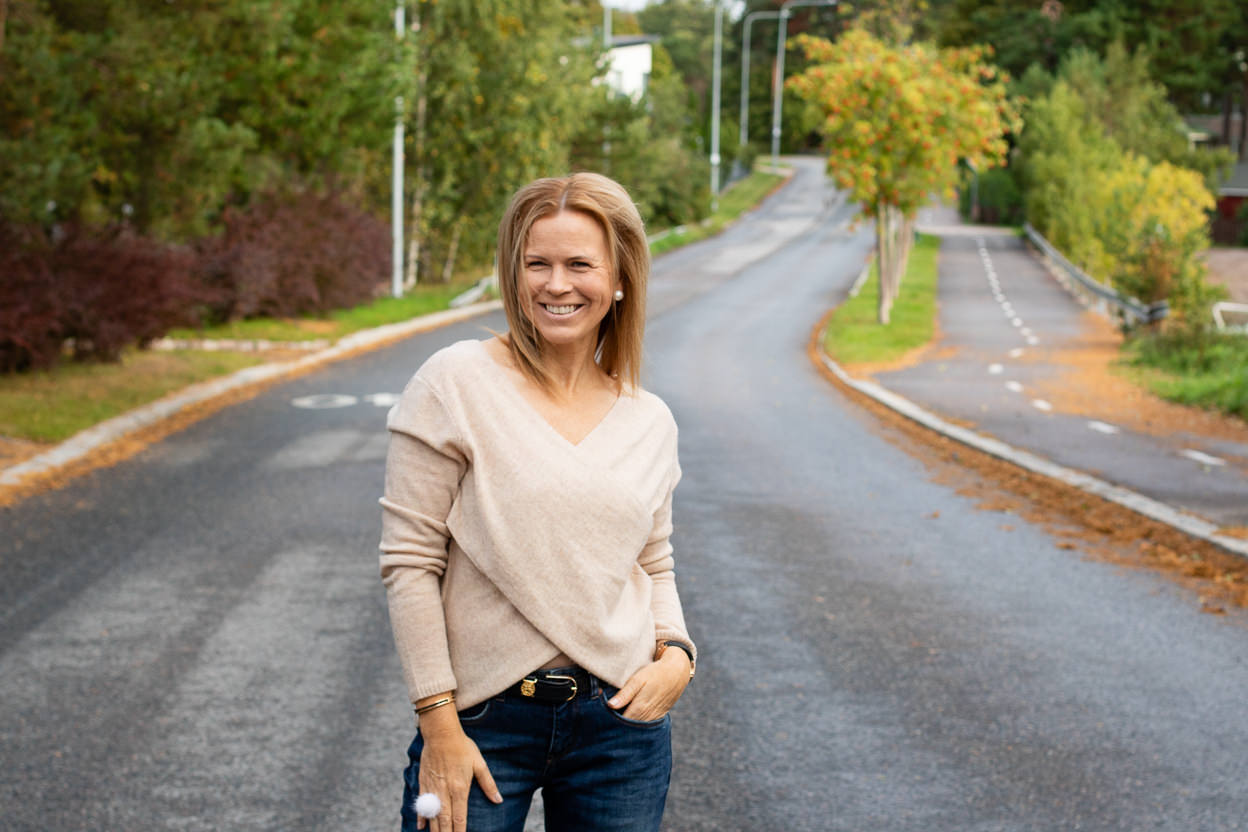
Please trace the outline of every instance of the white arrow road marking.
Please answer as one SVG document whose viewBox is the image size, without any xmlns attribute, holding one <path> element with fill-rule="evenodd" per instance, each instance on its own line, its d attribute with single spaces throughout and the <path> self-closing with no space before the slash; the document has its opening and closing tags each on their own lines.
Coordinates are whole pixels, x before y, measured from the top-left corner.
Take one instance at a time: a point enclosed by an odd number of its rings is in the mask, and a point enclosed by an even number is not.
<svg viewBox="0 0 1248 832">
<path fill-rule="evenodd" d="M 1003 373 L 1004 369 L 1003 365 L 998 363 L 994 363 L 988 366 L 988 371 L 990 374 L 997 375 Z"/>
<path fill-rule="evenodd" d="M 389 393 L 377 393 L 364 396 L 363 399 L 377 407 L 390 407 L 397 403 L 400 399 L 399 394 Z"/>
<path fill-rule="evenodd" d="M 291 400 L 292 405 L 299 408 L 316 410 L 321 409 L 330 409 L 348 407 L 356 404 L 358 400 L 355 396 L 343 394 L 315 394 L 310 396 L 299 397 Z"/>
<path fill-rule="evenodd" d="M 1048 412 L 1052 410 L 1052 405 L 1047 401 L 1040 399 L 1036 399 L 1032 401 L 1032 405 L 1036 408 L 1042 411 Z"/>
<path fill-rule="evenodd" d="M 1012 380 L 1005 382 L 1005 387 L 1012 392 L 1017 393 L 1021 393 L 1023 390 L 1023 385 L 1017 381 Z"/>
<path fill-rule="evenodd" d="M 1202 452 L 1194 449 L 1183 449 L 1180 454 L 1193 460 L 1203 464 L 1217 466 L 1223 466 L 1226 464 L 1225 460 Z"/>
<path fill-rule="evenodd" d="M 1093 420 L 1088 422 L 1088 427 L 1093 430 L 1109 435 L 1117 434 L 1120 430 L 1119 428 L 1111 424 L 1106 423 L 1099 421 Z"/>
</svg>

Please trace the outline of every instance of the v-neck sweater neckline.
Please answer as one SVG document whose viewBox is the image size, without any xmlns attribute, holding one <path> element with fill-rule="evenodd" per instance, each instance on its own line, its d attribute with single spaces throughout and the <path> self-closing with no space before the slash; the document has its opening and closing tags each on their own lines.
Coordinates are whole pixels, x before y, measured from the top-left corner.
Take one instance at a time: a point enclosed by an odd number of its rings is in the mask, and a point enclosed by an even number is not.
<svg viewBox="0 0 1248 832">
<path fill-rule="evenodd" d="M 611 405 L 591 428 L 578 440 L 574 442 L 559 431 L 529 400 L 511 377 L 515 371 L 499 363 L 490 352 L 485 341 L 476 340 L 482 358 L 498 376 L 499 380 L 533 418 L 542 424 L 549 432 L 572 448 L 580 449 L 603 428 L 621 406 L 621 401 L 624 397 L 622 386 Z"/>
</svg>

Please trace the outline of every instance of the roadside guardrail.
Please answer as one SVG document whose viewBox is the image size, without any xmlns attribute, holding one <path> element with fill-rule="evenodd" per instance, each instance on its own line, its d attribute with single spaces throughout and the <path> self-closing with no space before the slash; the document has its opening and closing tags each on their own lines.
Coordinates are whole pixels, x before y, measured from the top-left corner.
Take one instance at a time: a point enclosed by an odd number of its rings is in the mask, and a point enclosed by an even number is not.
<svg viewBox="0 0 1248 832">
<path fill-rule="evenodd" d="M 1169 311 L 1168 302 L 1164 300 L 1151 304 L 1145 304 L 1133 298 L 1126 298 L 1115 290 L 1093 279 L 1072 263 L 1054 247 L 1028 222 L 1023 227 L 1028 239 L 1057 267 L 1054 271 L 1068 290 L 1083 298 L 1096 310 L 1129 326 L 1159 321 L 1166 317 Z"/>
</svg>

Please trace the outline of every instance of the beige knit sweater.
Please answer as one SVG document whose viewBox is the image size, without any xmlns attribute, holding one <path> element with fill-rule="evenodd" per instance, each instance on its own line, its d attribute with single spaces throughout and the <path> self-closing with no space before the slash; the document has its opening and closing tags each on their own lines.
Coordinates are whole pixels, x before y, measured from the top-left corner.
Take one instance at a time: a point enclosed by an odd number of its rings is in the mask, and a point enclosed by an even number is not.
<svg viewBox="0 0 1248 832">
<path fill-rule="evenodd" d="M 561 653 L 617 687 L 652 658 L 656 639 L 670 638 L 690 645 L 675 584 L 670 538 L 672 492 L 679 478 L 676 423 L 662 401 L 648 392 L 625 393 L 587 437 L 574 446 L 540 416 L 480 341 L 461 341 L 434 354 L 413 377 L 388 419 L 391 440 L 387 463 L 380 562 L 397 646 L 411 701 L 455 689 L 458 708 L 467 708 L 499 692 Z"/>
</svg>

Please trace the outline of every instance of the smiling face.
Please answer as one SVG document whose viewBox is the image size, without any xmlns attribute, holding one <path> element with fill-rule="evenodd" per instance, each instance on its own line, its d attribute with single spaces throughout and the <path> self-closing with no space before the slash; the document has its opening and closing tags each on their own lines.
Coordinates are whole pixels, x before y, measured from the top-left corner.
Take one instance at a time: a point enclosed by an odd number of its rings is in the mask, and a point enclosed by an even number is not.
<svg viewBox="0 0 1248 832">
<path fill-rule="evenodd" d="M 616 285 L 612 273 L 605 232 L 595 219 L 581 211 L 564 211 L 536 220 L 530 228 L 523 253 L 521 287 L 527 294 L 531 319 L 546 344 L 559 350 L 582 351 L 592 357 L 597 346 L 599 326 L 610 310 Z"/>
</svg>

